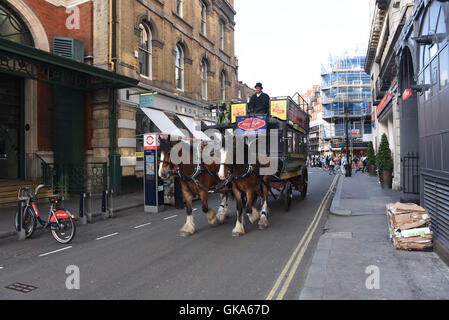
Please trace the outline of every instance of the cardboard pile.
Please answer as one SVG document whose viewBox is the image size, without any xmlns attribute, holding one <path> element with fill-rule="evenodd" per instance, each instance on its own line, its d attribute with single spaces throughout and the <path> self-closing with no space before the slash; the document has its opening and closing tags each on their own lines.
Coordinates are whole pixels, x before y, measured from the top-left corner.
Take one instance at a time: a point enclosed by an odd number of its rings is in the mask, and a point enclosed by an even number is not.
<svg viewBox="0 0 449 320">
<path fill-rule="evenodd" d="M 431 218 L 429 213 L 423 208 L 415 204 L 409 204 L 397 203 L 395 204 L 387 204 L 386 208 L 390 231 L 390 237 L 396 249 L 411 250 L 427 250 L 433 248 L 433 235 L 430 229 L 431 223 Z"/>
</svg>

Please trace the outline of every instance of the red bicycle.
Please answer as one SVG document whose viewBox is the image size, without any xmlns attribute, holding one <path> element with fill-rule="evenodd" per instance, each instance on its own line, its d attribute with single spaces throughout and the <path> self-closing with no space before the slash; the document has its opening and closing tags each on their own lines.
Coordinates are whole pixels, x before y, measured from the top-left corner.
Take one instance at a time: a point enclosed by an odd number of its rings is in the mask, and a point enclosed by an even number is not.
<svg viewBox="0 0 449 320">
<path fill-rule="evenodd" d="M 19 212 L 16 213 L 15 222 L 16 230 L 19 231 L 19 224 L 24 229 L 26 238 L 32 237 L 38 222 L 46 229 L 50 229 L 53 236 L 58 243 L 66 244 L 71 242 L 75 236 L 76 228 L 74 221 L 75 216 L 67 209 L 57 209 L 57 204 L 65 199 L 62 197 L 55 197 L 49 198 L 50 206 L 49 214 L 47 220 L 42 220 L 40 216 L 34 200 L 40 189 L 48 187 L 44 185 L 39 185 L 33 194 L 29 188 L 20 188 L 18 194 L 18 198 L 23 204 L 21 211 L 21 224 L 19 221 Z"/>
</svg>

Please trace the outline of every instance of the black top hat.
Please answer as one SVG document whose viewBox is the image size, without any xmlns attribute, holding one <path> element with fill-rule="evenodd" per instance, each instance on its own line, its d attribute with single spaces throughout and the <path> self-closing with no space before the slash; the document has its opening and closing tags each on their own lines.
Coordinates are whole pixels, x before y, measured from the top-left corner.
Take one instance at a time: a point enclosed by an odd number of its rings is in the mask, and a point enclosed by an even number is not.
<svg viewBox="0 0 449 320">
<path fill-rule="evenodd" d="M 261 83 L 257 83 L 255 86 L 255 88 L 260 87 L 262 90 L 263 88 L 263 87 Z"/>
</svg>

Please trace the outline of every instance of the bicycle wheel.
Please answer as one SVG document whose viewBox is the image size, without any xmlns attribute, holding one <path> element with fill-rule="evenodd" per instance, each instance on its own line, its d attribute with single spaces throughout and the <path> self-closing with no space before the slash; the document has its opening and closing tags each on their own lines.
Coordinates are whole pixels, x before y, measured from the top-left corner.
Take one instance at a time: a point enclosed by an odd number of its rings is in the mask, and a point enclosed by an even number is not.
<svg viewBox="0 0 449 320">
<path fill-rule="evenodd" d="M 66 244 L 71 242 L 73 239 L 75 235 L 76 231 L 76 227 L 74 222 L 71 218 L 63 219 L 59 220 L 60 227 L 52 227 L 51 231 L 53 236 L 55 240 L 62 244 Z"/>
<path fill-rule="evenodd" d="M 25 235 L 27 239 L 33 235 L 37 225 L 37 221 L 34 215 L 31 211 L 29 207 L 25 207 L 23 210 L 22 219 L 22 224 L 21 228 L 25 231 Z M 17 232 L 19 229 L 18 216 L 18 212 L 16 212 L 14 220 L 15 222 L 15 226 Z"/>
</svg>

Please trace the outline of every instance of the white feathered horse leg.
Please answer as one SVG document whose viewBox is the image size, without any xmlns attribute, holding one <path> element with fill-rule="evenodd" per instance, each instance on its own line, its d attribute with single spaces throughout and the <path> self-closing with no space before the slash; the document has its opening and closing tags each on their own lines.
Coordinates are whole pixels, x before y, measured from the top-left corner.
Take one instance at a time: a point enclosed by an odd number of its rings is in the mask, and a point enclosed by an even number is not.
<svg viewBox="0 0 449 320">
<path fill-rule="evenodd" d="M 222 200 L 220 206 L 218 210 L 217 217 L 218 223 L 220 224 L 224 223 L 225 219 L 229 217 L 231 213 L 229 209 L 227 201 L 228 201 L 228 195 L 225 193 L 221 193 L 223 194 L 220 194 Z"/>
</svg>

